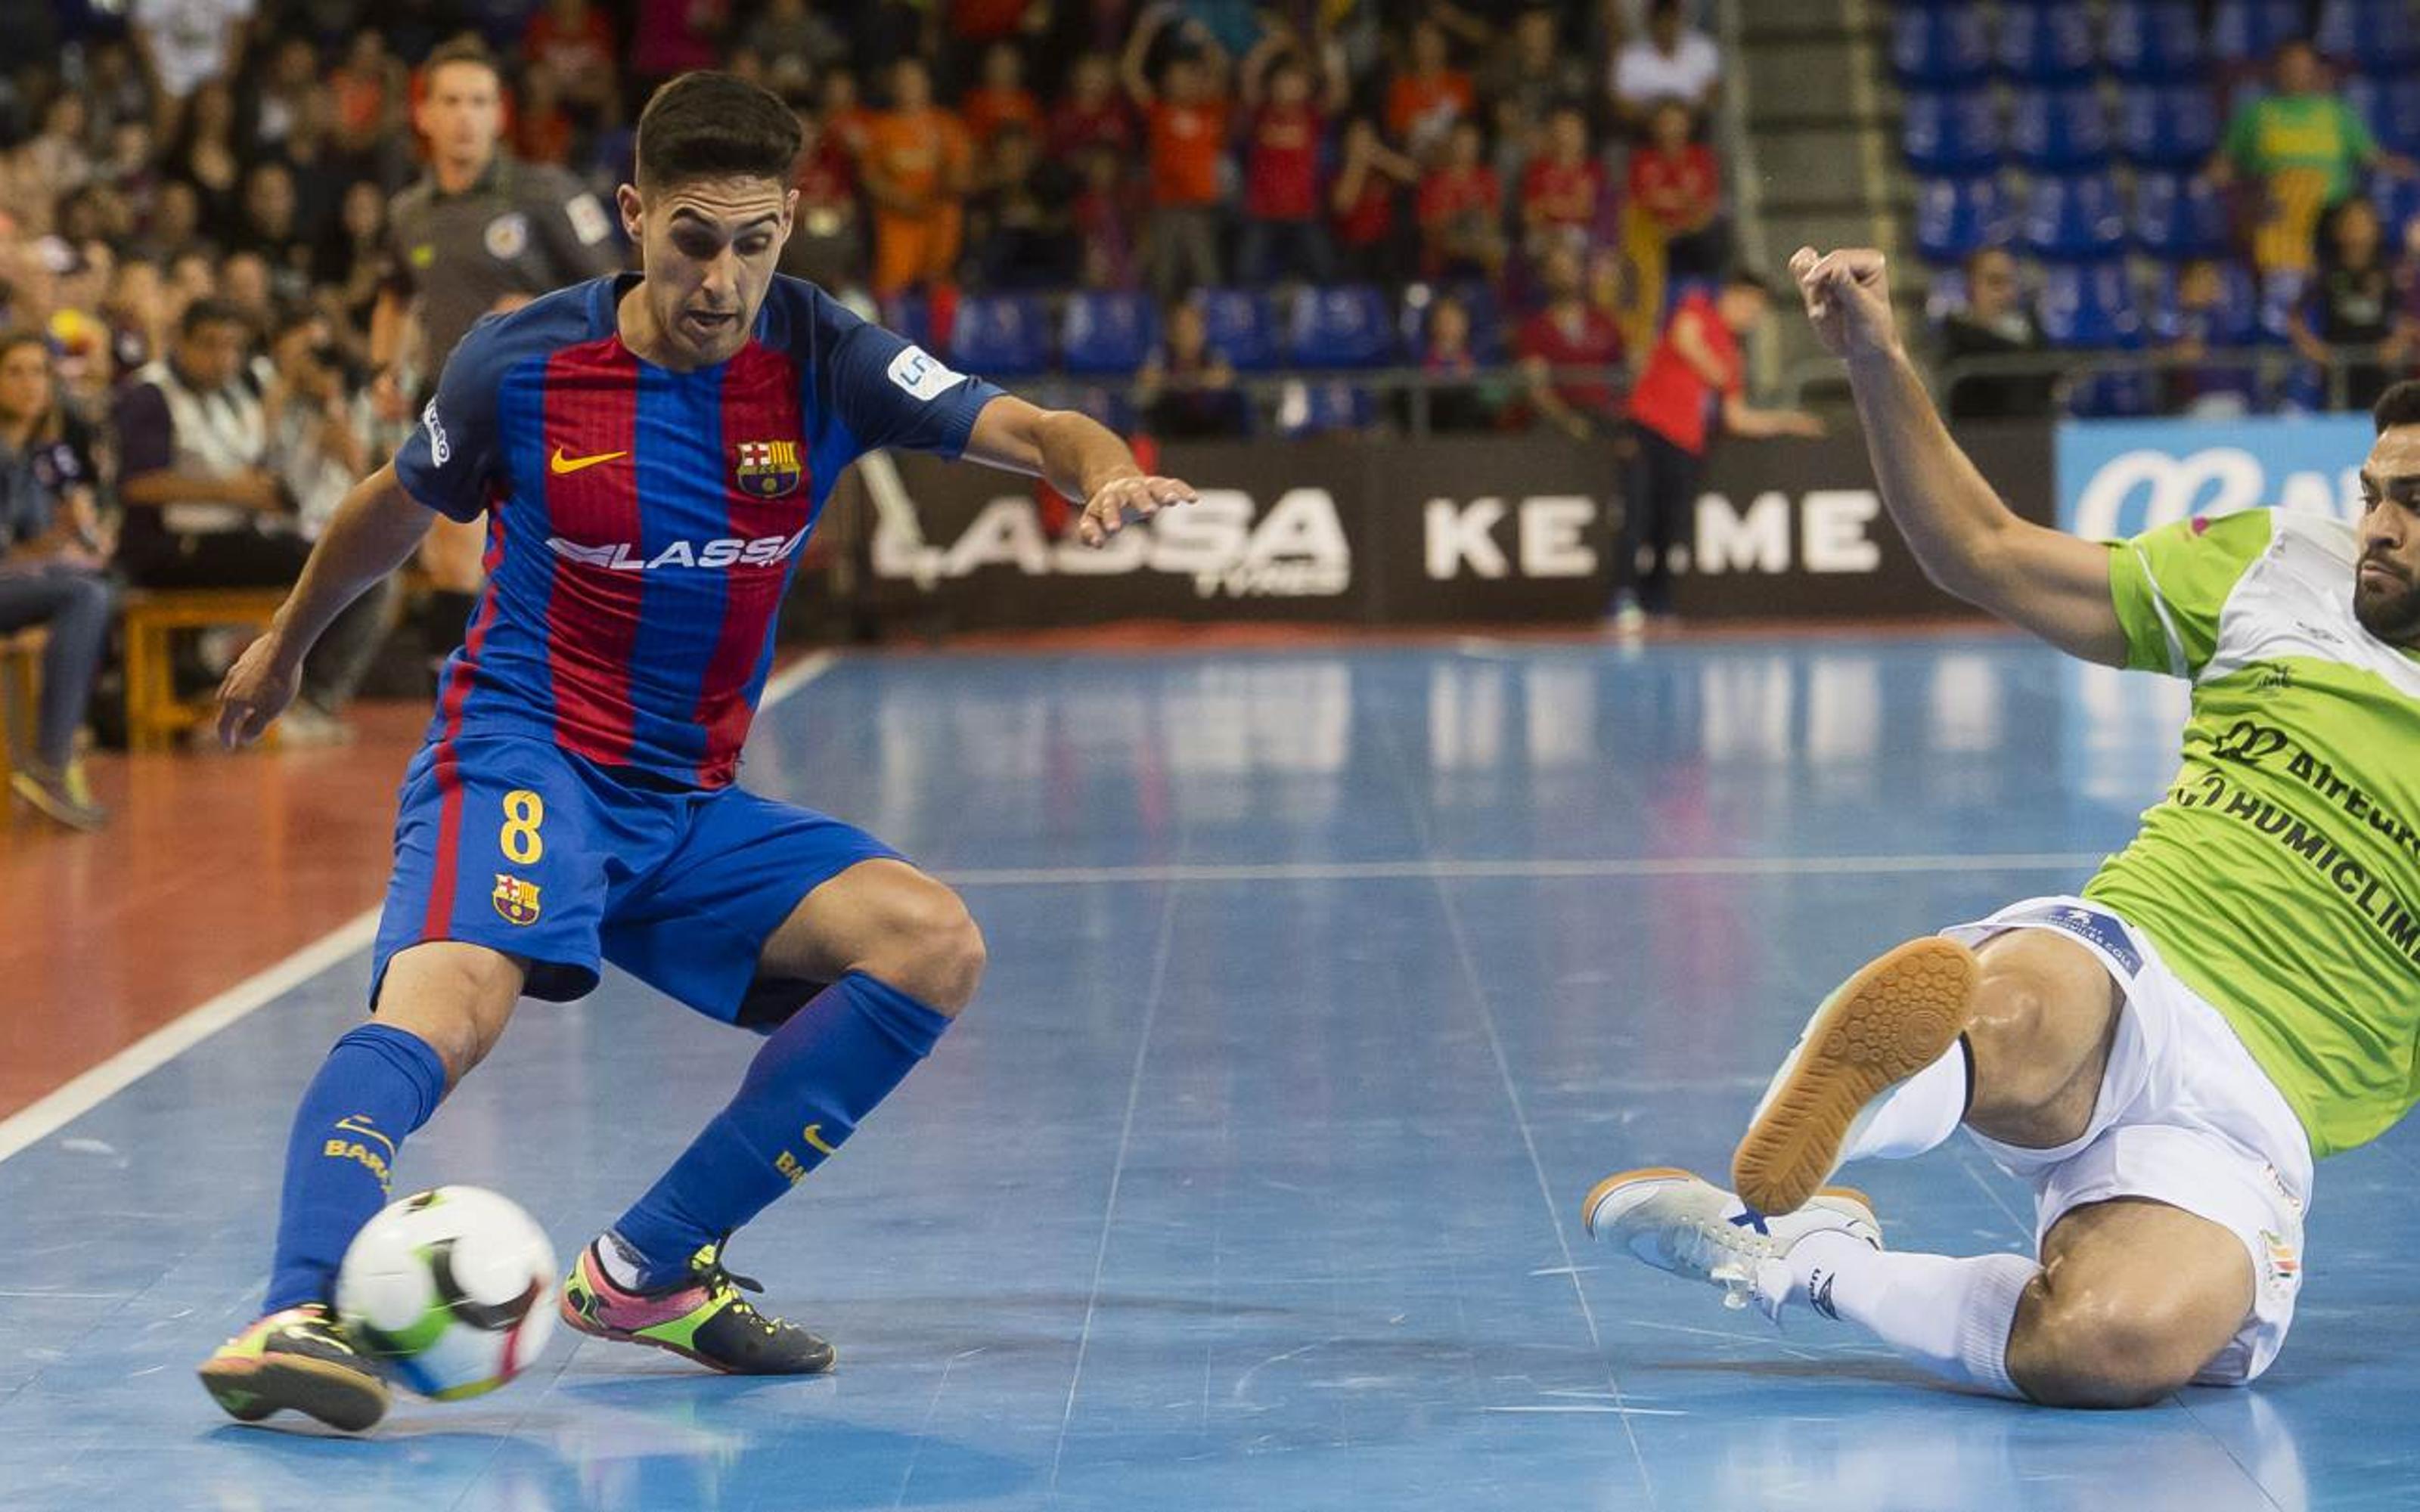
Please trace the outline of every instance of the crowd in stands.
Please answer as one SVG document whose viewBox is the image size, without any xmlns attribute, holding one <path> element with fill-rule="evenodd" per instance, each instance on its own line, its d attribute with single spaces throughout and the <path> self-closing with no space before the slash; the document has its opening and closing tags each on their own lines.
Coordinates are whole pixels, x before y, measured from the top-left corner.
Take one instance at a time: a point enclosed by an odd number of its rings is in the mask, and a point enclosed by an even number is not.
<svg viewBox="0 0 2420 1512">
<path fill-rule="evenodd" d="M 1728 266 L 1722 167 L 1708 143 L 1723 63 L 1689 0 L 1582 0 L 1519 6 L 1436 0 L 2 0 L 13 65 L 0 72 L 0 637 L 24 623 L 49 626 L 53 690 L 18 789 L 69 823 L 99 822 L 70 760 L 112 598 L 124 587 L 287 580 L 347 486 L 397 446 L 443 352 L 400 353 L 379 331 L 420 254 L 390 223 L 396 194 L 429 172 L 422 63 L 477 40 L 498 63 L 509 154 L 571 176 L 602 197 L 629 176 L 635 116 L 655 85 L 693 67 L 735 69 L 793 103 L 806 130 L 796 227 L 783 267 L 873 307 L 967 368 L 1093 385 L 1076 397 L 1119 424 L 1187 438 L 1415 423 L 1467 431 L 1544 424 L 1578 436 L 1611 433 L 1624 417 L 1623 388 L 1692 279 L 1713 290 Z M 391 614 L 373 599 L 315 664 L 288 737 L 342 738 L 342 712 Z M 1416 414 L 1343 382 L 1282 388 L 1275 374 L 1334 366 L 1425 370 Z"/>
<path fill-rule="evenodd" d="M 2113 0 L 2102 7 L 2007 0 L 1995 7 L 1916 3 L 1896 10 L 1891 56 L 1904 92 L 1903 156 L 1920 177 L 1914 239 L 1931 265 L 1941 356 L 1957 363 L 1948 402 L 1962 419 L 2070 411 L 2107 415 L 2360 408 L 2412 368 L 2420 314 L 2420 16 L 2405 0 Z M 2143 352 L 2145 358 L 2060 383 L 2051 378 L 2069 349 Z"/>
</svg>

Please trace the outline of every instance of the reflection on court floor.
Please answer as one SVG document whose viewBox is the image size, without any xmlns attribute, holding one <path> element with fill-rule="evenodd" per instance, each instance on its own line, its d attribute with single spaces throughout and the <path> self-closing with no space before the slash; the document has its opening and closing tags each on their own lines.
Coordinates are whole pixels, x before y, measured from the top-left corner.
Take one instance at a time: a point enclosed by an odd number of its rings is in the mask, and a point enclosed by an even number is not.
<svg viewBox="0 0 2420 1512">
<path fill-rule="evenodd" d="M 1585 1243 L 1576 1202 L 1604 1171 L 1656 1162 L 1719 1170 L 1743 1118 L 1811 1001 L 1875 949 L 2017 897 L 2076 886 L 2173 769 L 2174 689 L 2078 669 L 2013 640 L 1869 639 L 1613 647 L 1534 643 L 1160 657 L 991 656 L 848 658 L 764 718 L 743 779 L 867 825 L 965 888 L 992 943 L 993 973 L 976 1008 L 845 1155 L 733 1244 L 733 1263 L 840 1346 L 834 1378 L 784 1383 L 700 1378 L 675 1359 L 564 1337 L 508 1392 L 455 1408 L 409 1403 L 364 1443 L 233 1427 L 209 1408 L 189 1370 L 256 1304 L 285 1125 L 296 1090 L 359 1003 L 365 963 L 347 959 L 0 1165 L 12 1262 L 0 1281 L 0 1506 L 1325 1508 L 2121 1507 L 2132 1512 L 2420 1504 L 2420 1440 L 2409 1426 L 2418 1138 L 2404 1133 L 2322 1168 L 2297 1332 L 2259 1389 L 2193 1393 L 2139 1414 L 2062 1414 L 1945 1395 L 1843 1329 L 1799 1319 L 1786 1333 Z M 585 1004 L 528 1007 L 499 1052 L 402 1156 L 399 1181 L 492 1184 L 529 1207 L 566 1248 L 607 1222 L 722 1098 L 752 1046 L 613 978 Z M 2025 1197 L 1962 1145 L 1918 1164 L 1859 1169 L 1896 1245 L 1968 1252 L 2024 1242 Z"/>
</svg>

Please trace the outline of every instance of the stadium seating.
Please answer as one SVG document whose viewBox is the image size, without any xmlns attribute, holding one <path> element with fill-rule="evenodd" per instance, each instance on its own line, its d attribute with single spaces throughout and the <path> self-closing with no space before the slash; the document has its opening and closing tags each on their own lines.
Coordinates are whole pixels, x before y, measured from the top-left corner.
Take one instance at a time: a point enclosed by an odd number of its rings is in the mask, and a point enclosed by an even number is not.
<svg viewBox="0 0 2420 1512">
<path fill-rule="evenodd" d="M 2022 226 L 2022 240 L 2030 251 L 2046 259 L 2073 261 L 2105 258 L 2121 253 L 2127 233 L 2124 205 L 2112 177 L 2102 174 L 2070 177 L 2050 176 L 2035 178 L 2027 193 Z"/>
<path fill-rule="evenodd" d="M 14 771 L 14 754 L 18 747 L 31 752 L 36 745 L 41 667 L 47 644 L 47 631 L 39 625 L 0 634 L 0 793 L 6 792 Z"/>
<path fill-rule="evenodd" d="M 1991 171 L 2000 163 L 2001 131 L 1996 104 L 1990 93 L 1979 88 L 1949 91 L 1912 91 L 1906 96 L 1901 138 L 1902 154 L 1916 172 L 1931 175 L 1966 175 Z"/>
<path fill-rule="evenodd" d="M 1995 55 L 2001 72 L 2013 79 L 2033 84 L 2063 84 L 2082 81 L 2090 75 L 2095 64 L 2095 51 L 2089 14 L 2082 4 L 2002 7 Z"/>
<path fill-rule="evenodd" d="M 947 345 L 935 339 L 930 301 L 922 291 L 911 291 L 887 298 L 880 302 L 877 312 L 882 324 L 911 342 L 931 350 Z"/>
<path fill-rule="evenodd" d="M 1500 301 L 1493 286 L 1482 281 L 1472 281 L 1437 288 L 1416 285 L 1405 293 L 1398 322 L 1399 347 L 1416 363 L 1428 354 L 1427 317 L 1435 298 L 1449 293 L 1461 302 L 1469 316 L 1470 331 L 1469 345 L 1474 359 L 1482 364 L 1504 362 L 1507 351 L 1505 325 Z"/>
<path fill-rule="evenodd" d="M 2215 62 L 2231 67 L 2257 67 L 2266 63 L 2279 46 L 2301 34 L 2304 21 L 2300 0 L 2218 0 L 2211 13 L 2209 54 Z"/>
<path fill-rule="evenodd" d="M 2118 141 L 2124 157 L 2138 164 L 2168 168 L 2197 168 L 2209 160 L 2218 146 L 2221 129 L 2215 99 L 2208 88 L 2196 84 L 2163 85 L 2141 85 L 2129 87 L 2121 96 Z"/>
<path fill-rule="evenodd" d="M 2232 347 L 2252 347 L 2260 341 L 2257 287 L 2250 270 L 2242 264 L 2229 261 L 2218 265 L 2225 293 L 2216 311 L 2218 325 L 2211 336 L 2216 345 Z M 2180 335 L 2178 298 L 2179 270 L 2170 268 L 2160 270 L 2154 286 L 2149 328 L 2153 338 L 2161 343 L 2173 342 Z"/>
<path fill-rule="evenodd" d="M 1204 316 L 1210 346 L 1239 372 L 1267 371 L 1280 365 L 1285 358 L 1268 296 L 1257 290 L 1238 288 L 1204 288 L 1192 296 Z"/>
<path fill-rule="evenodd" d="M 1960 6 L 1939 8 L 1904 7 L 1895 16 L 1891 62 L 1901 79 L 1913 86 L 1951 87 L 1979 83 L 1990 74 L 1993 60 L 1986 25 L 1978 7 Z"/>
<path fill-rule="evenodd" d="M 1030 295 L 967 295 L 960 298 L 947 344 L 954 365 L 988 377 L 1026 377 L 1047 371 L 1052 361 L 1049 324 L 1041 300 Z"/>
<path fill-rule="evenodd" d="M 2027 168 L 2049 173 L 2072 173 L 2103 165 L 2108 161 L 2110 141 L 2106 112 L 2096 89 L 2088 85 L 2022 90 L 2017 94 L 2010 116 L 2009 145 L 2013 156 Z"/>
<path fill-rule="evenodd" d="M 2404 226 L 2420 216 L 2420 180 L 2399 177 L 2381 171 L 2371 175 L 2366 185 L 2367 193 L 2378 208 L 2384 224 L 2391 228 Z M 2390 229 L 2388 253 L 2393 256 L 2400 243 L 2400 237 Z"/>
<path fill-rule="evenodd" d="M 1395 358 L 1396 345 L 1385 294 L 1373 285 L 1346 285 L 1324 288 L 1303 288 L 1295 295 L 1290 316 L 1288 340 L 1295 364 L 1311 368 L 1364 368 L 1384 366 Z"/>
<path fill-rule="evenodd" d="M 2052 346 L 2074 347 L 2110 347 L 2139 338 L 2142 325 L 2131 293 L 2125 266 L 2120 260 L 2101 262 L 2055 264 L 2045 268 L 2036 310 L 2045 338 Z"/>
<path fill-rule="evenodd" d="M 1061 329 L 1062 364 L 1068 373 L 1081 375 L 1125 375 L 1138 370 L 1159 339 L 1156 310 L 1148 297 L 1137 292 L 1078 290 L 1068 297 Z"/>
<path fill-rule="evenodd" d="M 2344 66 L 2372 74 L 2390 74 L 2409 69 L 2420 62 L 2420 20 L 2415 20 L 2407 0 L 2323 0 L 2319 10 L 2313 39 L 2321 54 Z"/>
<path fill-rule="evenodd" d="M 1916 218 L 1916 240 L 1920 256 L 1936 263 L 1956 263 L 1982 246 L 2001 243 L 2009 239 L 2012 218 L 2009 198 L 1993 177 L 1931 179 L 1920 185 Z"/>
<path fill-rule="evenodd" d="M 2366 123 L 2381 145 L 2392 150 L 2407 153 L 2420 151 L 2420 78 L 2386 78 L 2358 73 L 2344 80 L 2340 91 L 2346 100 Z"/>
<path fill-rule="evenodd" d="M 136 751 L 171 749 L 188 731 L 205 725 L 216 716 L 212 697 L 180 700 L 175 689 L 173 639 L 180 631 L 240 626 L 256 633 L 265 632 L 287 596 L 284 589 L 231 589 L 222 590 L 133 591 L 124 596 L 122 624 L 125 650 L 126 719 L 130 748 Z"/>
<path fill-rule="evenodd" d="M 2102 52 L 2109 68 L 2121 81 L 2146 83 L 2172 82 L 2203 78 L 2204 52 L 2194 0 L 2115 0 L 2109 10 Z"/>
<path fill-rule="evenodd" d="M 1279 402 L 1277 420 L 1281 434 L 1292 439 L 1326 433 L 1367 428 L 1374 420 L 1375 407 L 1370 392 L 1340 381 L 1314 381 L 1287 385 Z"/>
<path fill-rule="evenodd" d="M 2135 246 L 2149 255 L 2168 260 L 2216 255 L 2225 251 L 2229 241 L 2227 209 L 2222 194 L 2205 179 L 2189 174 L 2145 172 L 2135 174 L 2130 231 Z"/>
<path fill-rule="evenodd" d="M 2293 313 L 2302 302 L 2307 287 L 2307 275 L 2298 270 L 2278 270 L 2270 274 L 2259 290 L 2258 325 L 2260 338 L 2267 343 L 2282 346 L 2290 342 L 2290 321 Z"/>
</svg>

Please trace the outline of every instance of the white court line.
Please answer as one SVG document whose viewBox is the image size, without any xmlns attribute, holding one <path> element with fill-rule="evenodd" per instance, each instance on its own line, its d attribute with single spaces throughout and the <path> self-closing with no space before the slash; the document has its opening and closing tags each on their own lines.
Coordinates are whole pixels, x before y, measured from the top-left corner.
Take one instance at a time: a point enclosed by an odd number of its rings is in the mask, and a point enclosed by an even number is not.
<svg viewBox="0 0 2420 1512">
<path fill-rule="evenodd" d="M 1035 886 L 1125 883 L 1235 882 L 1876 874 L 2091 871 L 2107 859 L 2106 852 L 1961 855 L 1896 855 L 1745 857 L 1654 857 L 1580 859 L 1423 860 L 1260 864 L 1191 864 L 1063 868 L 939 869 L 939 875 L 958 886 Z"/>
<path fill-rule="evenodd" d="M 6 1161 L 198 1043 L 373 943 L 380 911 L 374 908 L 355 917 L 328 934 L 191 1010 L 0 1122 L 0 1161 Z M 834 653 L 817 652 L 799 659 L 768 681 L 759 709 L 775 705 L 836 665 Z"/>
<path fill-rule="evenodd" d="M 0 1122 L 0 1162 L 43 1138 L 158 1067 L 367 946 L 374 939 L 379 911 L 372 908 L 293 954 L 191 1010 Z"/>
</svg>

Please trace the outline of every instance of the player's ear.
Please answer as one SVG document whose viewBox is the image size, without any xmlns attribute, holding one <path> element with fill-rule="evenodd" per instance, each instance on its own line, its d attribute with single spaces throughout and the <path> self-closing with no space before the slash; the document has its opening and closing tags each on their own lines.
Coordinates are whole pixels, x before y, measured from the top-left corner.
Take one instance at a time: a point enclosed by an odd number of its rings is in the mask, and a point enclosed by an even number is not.
<svg viewBox="0 0 2420 1512">
<path fill-rule="evenodd" d="M 633 184 L 624 183 L 615 190 L 615 201 L 622 219 L 624 233 L 634 245 L 642 240 L 642 218 L 644 204 L 639 191 Z"/>
<path fill-rule="evenodd" d="M 799 193 L 795 187 L 785 192 L 781 215 L 779 242 L 786 242 L 794 223 L 796 207 L 799 198 Z"/>
</svg>

